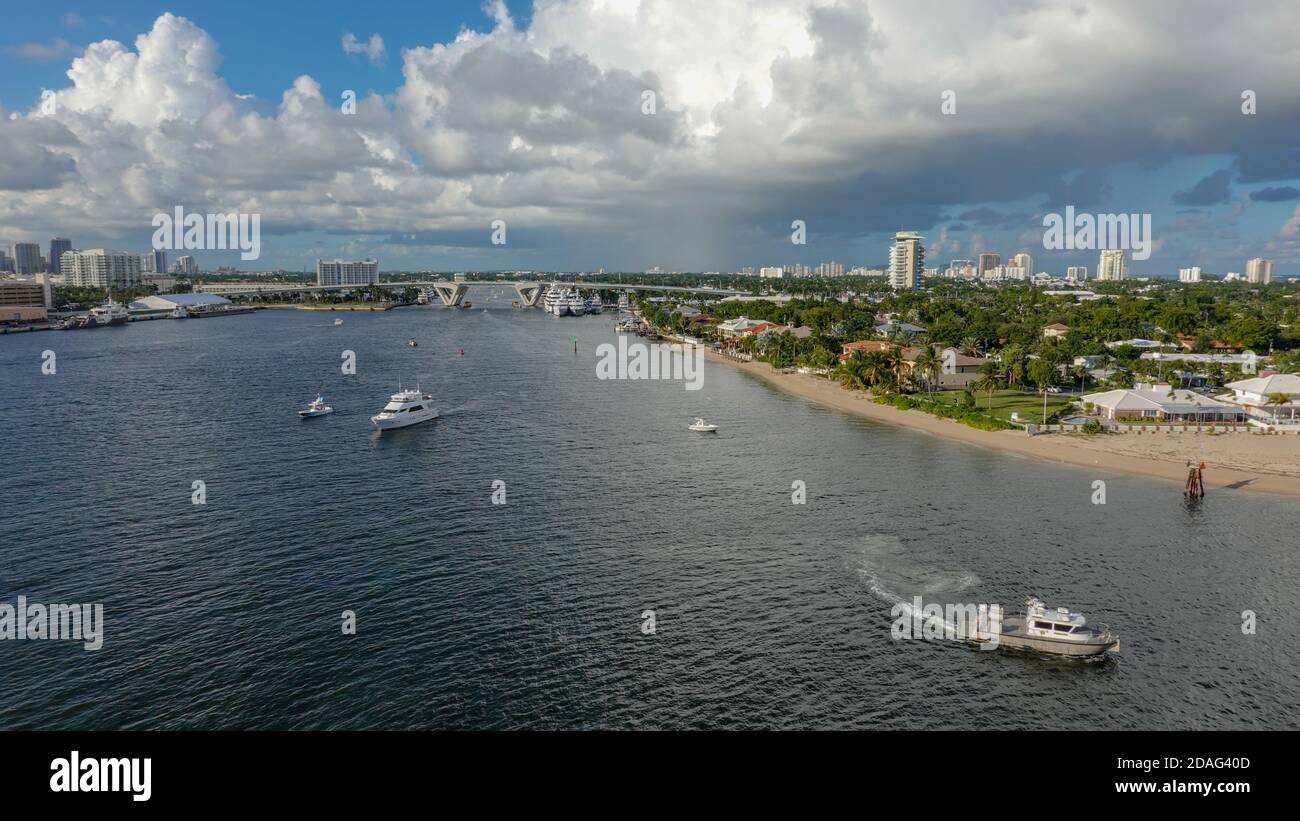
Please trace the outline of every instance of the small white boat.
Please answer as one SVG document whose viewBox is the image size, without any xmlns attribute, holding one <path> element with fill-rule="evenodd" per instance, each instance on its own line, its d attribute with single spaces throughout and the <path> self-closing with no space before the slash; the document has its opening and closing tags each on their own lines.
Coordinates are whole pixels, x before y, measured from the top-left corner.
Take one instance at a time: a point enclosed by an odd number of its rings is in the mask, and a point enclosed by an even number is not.
<svg viewBox="0 0 1300 821">
<path fill-rule="evenodd" d="M 343 324 L 343 319 L 341 318 L 336 318 L 333 323 L 336 327 Z"/>
<path fill-rule="evenodd" d="M 714 433 L 718 430 L 718 426 L 713 424 L 707 423 L 703 417 L 697 417 L 694 423 L 687 427 L 688 429 L 695 432 L 708 433 Z"/>
<path fill-rule="evenodd" d="M 184 319 L 189 318 L 189 314 L 186 308 L 178 305 L 167 315 L 172 319 Z"/>
<path fill-rule="evenodd" d="M 417 340 L 413 338 L 408 340 L 408 346 L 413 348 L 418 346 Z"/>
<path fill-rule="evenodd" d="M 1032 596 L 1026 601 L 1024 614 L 1003 617 L 1001 607 L 991 608 L 989 628 L 973 637 L 977 643 L 992 642 L 996 633 L 996 646 L 1001 648 L 1075 657 L 1096 656 L 1106 653 L 1117 653 L 1120 648 L 1120 639 L 1105 623 L 1090 627 L 1083 615 L 1063 607 L 1051 608 Z"/>
<path fill-rule="evenodd" d="M 379 413 L 371 417 L 372 424 L 381 431 L 404 427 L 435 419 L 439 414 L 433 404 L 431 395 L 423 393 L 419 390 L 400 390 L 391 396 L 390 400 Z"/>
<path fill-rule="evenodd" d="M 331 414 L 334 409 L 326 404 L 322 396 L 318 395 L 305 409 L 298 411 L 298 415 L 302 418 L 311 418 Z"/>
</svg>

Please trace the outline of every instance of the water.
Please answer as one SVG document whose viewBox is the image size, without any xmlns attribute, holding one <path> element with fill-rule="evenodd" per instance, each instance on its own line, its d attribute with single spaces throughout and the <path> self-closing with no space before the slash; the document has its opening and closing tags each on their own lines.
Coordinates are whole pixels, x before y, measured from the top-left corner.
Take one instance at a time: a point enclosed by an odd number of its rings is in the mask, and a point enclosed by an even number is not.
<svg viewBox="0 0 1300 821">
<path fill-rule="evenodd" d="M 107 624 L 103 649 L 88 653 L 76 642 L 0 641 L 0 728 L 1295 728 L 1300 705 L 1296 538 L 1300 503 L 1221 490 L 1193 508 L 1184 504 L 1179 485 L 1050 465 L 856 419 L 782 394 L 726 365 L 706 363 L 704 387 L 595 380 L 596 345 L 614 339 L 612 315 L 562 320 L 500 306 L 487 313 L 423 308 L 364 315 L 269 311 L 246 316 L 0 337 L 0 602 L 103 602 Z M 946 642 L 892 641 L 889 610 L 898 600 L 1019 603 L 1031 592 L 1109 623 L 1124 640 L 1119 661 L 1083 664 L 976 650 Z M 367 421 L 401 381 L 434 392 L 444 415 L 437 422 L 378 436 Z M 337 413 L 303 422 L 294 413 L 321 391 Z M 722 426 L 706 438 L 684 429 L 699 414 Z M 58 375 L 40 375 L 40 352 L 57 352 Z M 1091 505 L 1093 479 L 1108 481 L 1107 505 Z M 340 374 L 342 350 L 357 352 L 357 375 Z M 1258 635 L 1241 634 L 1244 609 L 1258 613 Z M 357 636 L 341 635 L 342 611 L 356 611 Z M 807 483 L 807 505 L 791 504 L 793 481 Z M 489 503 L 496 479 L 506 482 L 507 505 Z M 207 505 L 191 504 L 193 481 L 206 482 Z M 642 634 L 643 611 L 655 610 L 655 635 Z"/>
</svg>

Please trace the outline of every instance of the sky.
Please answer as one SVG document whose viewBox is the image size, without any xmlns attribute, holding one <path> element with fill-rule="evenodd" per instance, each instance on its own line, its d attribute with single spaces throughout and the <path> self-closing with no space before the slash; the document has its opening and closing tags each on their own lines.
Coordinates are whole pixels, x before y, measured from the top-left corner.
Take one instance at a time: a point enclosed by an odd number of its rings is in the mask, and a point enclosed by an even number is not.
<svg viewBox="0 0 1300 821">
<path fill-rule="evenodd" d="M 1250 257 L 1272 258 L 1278 278 L 1300 272 L 1300 3 L 1249 0 L 1229 6 L 1200 0 L 1129 2 L 899 0 L 540 0 L 536 2 L 145 2 L 41 4 L 5 1 L 0 35 L 0 245 L 66 236 L 78 247 L 147 251 L 159 212 L 259 214 L 261 256 L 245 262 L 234 251 L 194 250 L 204 267 L 311 270 L 317 258 L 379 258 L 382 270 L 727 270 L 793 263 L 882 266 L 894 231 L 920 231 L 931 267 L 986 252 L 1031 254 L 1035 269 L 1061 275 L 1069 265 L 1097 266 L 1097 251 L 1046 249 L 1043 217 L 1064 212 L 1150 214 L 1151 258 L 1129 262 L 1134 275 L 1169 276 L 1192 264 L 1212 273 L 1241 272 Z M 806 226 L 803 244 L 790 241 L 795 220 Z"/>
</svg>

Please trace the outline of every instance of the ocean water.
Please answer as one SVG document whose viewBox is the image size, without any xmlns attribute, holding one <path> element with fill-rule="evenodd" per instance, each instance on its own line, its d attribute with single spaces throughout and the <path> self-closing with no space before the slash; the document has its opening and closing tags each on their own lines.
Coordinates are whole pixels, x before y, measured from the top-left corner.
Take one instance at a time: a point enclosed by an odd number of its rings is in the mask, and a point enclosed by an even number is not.
<svg viewBox="0 0 1300 821">
<path fill-rule="evenodd" d="M 1296 615 L 1300 502 L 1221 489 L 1190 506 L 1176 484 L 1051 465 L 847 416 L 781 393 L 725 364 L 706 362 L 702 391 L 677 383 L 596 379 L 597 345 L 615 340 L 612 315 L 563 320 L 509 307 L 511 291 L 467 311 L 415 307 L 377 314 L 265 311 L 243 316 L 0 337 L 0 602 L 103 603 L 104 647 L 90 652 L 74 641 L 0 640 L 0 729 L 600 728 L 906 728 L 1251 729 L 1300 725 L 1300 618 Z M 978 650 L 948 641 L 893 640 L 890 609 L 900 601 L 1020 604 L 1031 593 L 1108 623 L 1123 637 L 1118 658 L 1088 663 Z M 443 415 L 436 422 L 378 435 L 367 421 L 400 382 L 433 392 Z M 320 391 L 337 413 L 305 422 L 294 413 Z M 722 426 L 710 437 L 685 430 L 697 414 Z M 57 353 L 57 375 L 41 375 L 41 352 Z M 1107 504 L 1091 504 L 1094 479 L 1107 482 Z M 342 351 L 356 352 L 357 374 L 340 373 Z M 356 613 L 356 635 L 341 632 L 343 610 Z M 206 505 L 191 503 L 194 481 L 205 482 Z M 1256 634 L 1242 634 L 1245 610 L 1256 613 Z M 491 504 L 495 481 L 505 482 L 506 504 Z M 792 504 L 794 482 L 806 484 L 806 504 Z"/>
</svg>

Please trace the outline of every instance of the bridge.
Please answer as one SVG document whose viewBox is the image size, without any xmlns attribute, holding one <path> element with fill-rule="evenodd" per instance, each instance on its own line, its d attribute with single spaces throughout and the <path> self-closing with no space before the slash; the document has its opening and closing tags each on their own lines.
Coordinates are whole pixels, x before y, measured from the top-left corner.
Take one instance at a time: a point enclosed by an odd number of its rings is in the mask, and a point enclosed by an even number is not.
<svg viewBox="0 0 1300 821">
<path fill-rule="evenodd" d="M 528 307 L 535 307 L 548 289 L 555 288 L 582 290 L 610 290 L 663 292 L 722 297 L 740 295 L 746 292 L 732 289 L 595 282 L 478 280 L 474 281 L 440 281 L 405 281 L 372 283 L 380 287 L 392 289 L 412 287 L 433 290 L 445 306 L 455 307 L 460 305 L 465 295 L 471 287 L 514 287 L 522 303 Z M 225 296 L 270 296 L 348 290 L 366 286 L 362 284 L 334 285 L 264 285 L 257 283 L 230 283 L 199 286 L 202 292 Z"/>
</svg>

